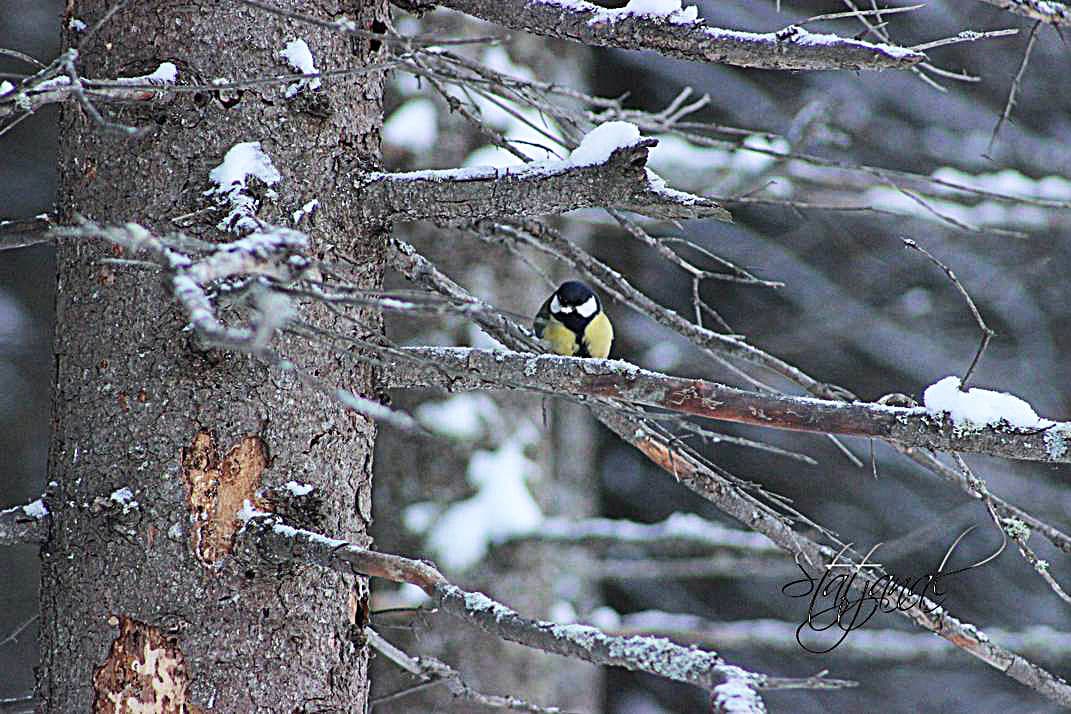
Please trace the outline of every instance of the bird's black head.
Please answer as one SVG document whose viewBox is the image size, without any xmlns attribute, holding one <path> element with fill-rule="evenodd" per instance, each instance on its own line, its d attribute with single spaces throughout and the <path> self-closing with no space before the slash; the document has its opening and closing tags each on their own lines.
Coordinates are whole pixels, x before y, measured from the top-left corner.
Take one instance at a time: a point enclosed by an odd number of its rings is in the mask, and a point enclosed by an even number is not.
<svg viewBox="0 0 1071 714">
<path fill-rule="evenodd" d="M 552 297 L 550 311 L 555 318 L 575 331 L 580 330 L 601 310 L 601 303 L 593 291 L 586 285 L 578 281 L 568 281 L 561 284 Z"/>
<path fill-rule="evenodd" d="M 584 283 L 577 281 L 566 281 L 560 285 L 555 294 L 558 297 L 560 304 L 575 307 L 584 303 L 589 299 L 595 296 L 594 292 Z"/>
</svg>

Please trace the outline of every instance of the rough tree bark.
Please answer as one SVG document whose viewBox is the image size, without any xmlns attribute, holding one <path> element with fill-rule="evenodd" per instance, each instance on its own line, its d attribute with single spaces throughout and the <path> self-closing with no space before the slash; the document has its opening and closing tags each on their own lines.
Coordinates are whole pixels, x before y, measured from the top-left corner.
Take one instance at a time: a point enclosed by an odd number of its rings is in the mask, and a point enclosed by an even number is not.
<svg viewBox="0 0 1071 714">
<path fill-rule="evenodd" d="M 367 543 L 374 426 L 365 418 L 348 414 L 246 356 L 200 350 L 183 334 L 184 319 L 165 290 L 143 272 L 99 262 L 109 254 L 99 244 L 59 243 L 56 372 L 50 468 L 53 533 L 43 551 L 42 650 L 38 689 L 48 712 L 127 711 L 132 697 L 160 712 L 363 711 L 367 688 L 367 654 L 359 638 L 367 600 L 365 580 L 305 567 L 279 572 L 226 558 L 234 509 L 259 488 L 296 480 L 319 485 L 318 529 L 341 537 Z M 134 143 L 103 130 L 72 103 L 61 118 L 61 207 L 68 221 L 77 213 L 103 223 L 135 220 L 162 233 L 176 230 L 175 217 L 192 214 L 182 229 L 204 239 L 220 241 L 216 212 L 205 212 L 209 171 L 236 142 L 259 141 L 283 176 L 276 198 L 264 197 L 261 218 L 288 226 L 290 212 L 315 197 L 321 205 L 308 229 L 314 255 L 351 255 L 369 287 L 378 286 L 382 272 L 382 226 L 363 224 L 350 177 L 356 168 L 372 168 L 378 156 L 382 77 L 374 73 L 330 84 L 328 93 L 286 101 L 278 84 L 234 93 L 181 94 L 164 109 L 126 108 L 113 116 L 128 124 L 153 127 L 149 137 Z M 237 3 L 130 2 L 80 51 L 81 68 L 95 77 L 149 73 L 163 60 L 177 64 L 180 83 L 256 77 L 290 72 L 277 54 L 295 37 L 305 37 L 321 69 L 352 67 L 375 61 L 380 48 L 370 43 L 294 25 Z M 362 394 L 372 394 L 371 372 L 282 340 L 279 349 L 307 369 Z M 338 4 L 293 1 L 276 4 L 329 18 L 345 12 L 367 30 L 387 16 L 384 0 Z M 115 3 L 87 0 L 67 8 L 91 26 Z M 129 487 L 135 506 L 119 491 Z"/>
</svg>

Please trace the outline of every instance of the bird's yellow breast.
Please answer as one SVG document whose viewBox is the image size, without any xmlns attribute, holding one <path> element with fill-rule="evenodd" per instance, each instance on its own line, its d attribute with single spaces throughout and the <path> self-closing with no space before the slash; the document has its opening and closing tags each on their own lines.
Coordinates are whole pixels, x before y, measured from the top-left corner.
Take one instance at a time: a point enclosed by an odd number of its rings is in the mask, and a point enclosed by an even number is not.
<svg viewBox="0 0 1071 714">
<path fill-rule="evenodd" d="M 614 336 L 612 325 L 604 313 L 599 312 L 586 327 L 583 338 L 589 355 L 596 358 L 604 358 L 608 357 L 612 344 Z"/>
<path fill-rule="evenodd" d="M 564 325 L 557 320 L 552 318 L 548 322 L 543 334 L 543 338 L 548 344 L 553 353 L 566 356 L 573 356 L 578 352 L 580 347 L 575 334 Z"/>
</svg>

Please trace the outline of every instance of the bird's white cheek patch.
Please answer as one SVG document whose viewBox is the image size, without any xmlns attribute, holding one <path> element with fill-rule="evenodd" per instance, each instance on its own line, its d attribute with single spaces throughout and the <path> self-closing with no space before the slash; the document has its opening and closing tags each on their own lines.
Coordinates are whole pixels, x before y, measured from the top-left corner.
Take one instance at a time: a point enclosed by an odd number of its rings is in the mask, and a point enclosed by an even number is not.
<svg viewBox="0 0 1071 714">
<path fill-rule="evenodd" d="M 550 307 L 550 311 L 552 314 L 561 312 L 561 305 L 559 300 L 556 295 L 552 297 Z"/>
<path fill-rule="evenodd" d="M 595 297 L 591 297 L 576 308 L 578 314 L 585 318 L 589 318 L 595 315 L 598 309 L 598 306 Z"/>
</svg>

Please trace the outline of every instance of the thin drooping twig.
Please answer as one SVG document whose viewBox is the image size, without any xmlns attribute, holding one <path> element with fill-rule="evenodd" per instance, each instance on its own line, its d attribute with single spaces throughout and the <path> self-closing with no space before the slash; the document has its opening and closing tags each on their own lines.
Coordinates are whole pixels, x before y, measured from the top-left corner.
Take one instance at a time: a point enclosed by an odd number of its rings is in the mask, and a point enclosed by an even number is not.
<svg viewBox="0 0 1071 714">
<path fill-rule="evenodd" d="M 1031 28 L 1022 60 L 1011 85 L 1005 106 L 993 130 L 986 150 L 985 155 L 990 156 L 1000 130 L 1005 122 L 1009 119 L 1015 105 L 1016 97 L 1027 67 L 1042 22 L 1040 18 Z"/>
<path fill-rule="evenodd" d="M 343 572 L 354 572 L 418 586 L 430 596 L 435 607 L 502 638 L 530 647 L 598 664 L 624 667 L 707 688 L 735 679 L 744 680 L 751 689 L 762 690 L 807 687 L 829 690 L 853 685 L 847 681 L 822 679 L 817 681 L 777 678 L 749 672 L 727 664 L 713 652 L 686 648 L 656 638 L 611 638 L 590 627 L 559 625 L 527 619 L 483 594 L 466 591 L 452 584 L 429 563 L 369 550 L 348 542 L 330 538 L 311 531 L 290 527 L 268 513 L 244 513 L 245 525 L 236 544 L 245 557 L 261 558 L 270 563 L 293 561 L 309 563 Z"/>
<path fill-rule="evenodd" d="M 1071 604 L 1071 598 L 1051 574 L 1048 562 L 1041 560 L 1027 543 L 1031 531 L 1024 522 L 1014 518 L 1002 518 L 996 508 L 985 481 L 978 477 L 959 454 L 952 455 L 964 476 L 969 488 L 982 500 L 994 524 L 1001 534 L 1005 546 L 1009 538 L 1015 542 L 1021 555 L 1057 596 L 1067 604 Z"/>
<path fill-rule="evenodd" d="M 523 30 L 539 35 L 571 40 L 588 45 L 652 51 L 680 59 L 768 69 L 809 70 L 849 69 L 855 70 L 904 69 L 924 60 L 925 54 L 892 45 L 871 43 L 831 35 L 810 33 L 797 26 L 790 26 L 777 32 L 755 33 L 711 27 L 698 20 L 691 20 L 678 15 L 647 15 L 612 10 L 581 0 L 436 0 L 437 4 L 516 30 Z"/>
<path fill-rule="evenodd" d="M 421 684 L 391 695 L 372 700 L 369 707 L 373 710 L 376 705 L 423 689 L 430 685 L 440 684 L 446 687 L 455 699 L 466 701 L 478 706 L 539 714 L 566 714 L 560 707 L 542 707 L 511 696 L 488 695 L 474 689 L 464 682 L 460 673 L 445 663 L 435 658 L 426 656 L 412 657 L 388 641 L 371 628 L 366 626 L 364 633 L 368 642 L 376 651 L 401 668 L 421 680 Z"/>
<path fill-rule="evenodd" d="M 921 253 L 937 266 L 942 269 L 965 300 L 982 334 L 981 341 L 971 362 L 960 382 L 960 390 L 966 392 L 968 387 L 968 383 L 979 361 L 990 341 L 996 335 L 995 331 L 988 327 L 973 299 L 953 271 L 949 267 L 912 239 L 900 238 L 905 246 Z"/>
<path fill-rule="evenodd" d="M 1015 519 L 1024 523 L 1027 527 L 1043 536 L 1054 546 L 1065 553 L 1071 554 L 1071 536 L 993 494 L 988 494 L 992 507 L 1002 519 Z M 974 498 L 982 498 L 973 484 L 971 484 L 962 472 L 945 464 L 927 450 L 892 445 L 896 450 L 927 470 L 957 487 Z"/>
</svg>

